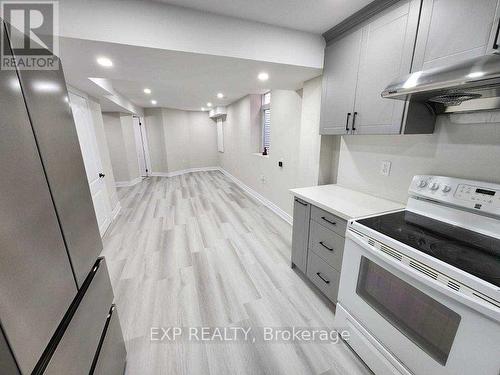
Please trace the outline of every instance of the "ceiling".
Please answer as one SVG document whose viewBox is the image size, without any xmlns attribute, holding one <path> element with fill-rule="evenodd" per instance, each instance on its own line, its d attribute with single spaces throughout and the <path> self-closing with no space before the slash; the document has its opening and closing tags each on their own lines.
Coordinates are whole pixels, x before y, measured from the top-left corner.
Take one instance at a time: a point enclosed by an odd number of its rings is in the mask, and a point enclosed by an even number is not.
<svg viewBox="0 0 500 375">
<path fill-rule="evenodd" d="M 271 88 L 294 90 L 301 88 L 304 82 L 321 74 L 320 69 L 225 57 L 150 48 L 103 42 L 60 37 L 60 54 L 67 82 L 76 88 L 100 99 L 103 111 L 116 111 L 117 107 L 108 100 L 102 99 L 109 93 L 88 78 L 105 78 L 112 86 L 114 90 L 128 99 L 134 104 L 141 107 L 165 107 L 189 110 L 199 110 L 209 101 L 216 105 L 227 105 L 248 94 L 255 93 L 262 93 Z M 105 68 L 97 64 L 95 59 L 100 56 L 105 56 L 113 60 L 113 67 Z M 260 71 L 266 71 L 270 77 L 266 83 L 258 81 L 257 76 Z M 144 88 L 151 88 L 152 94 L 148 95 L 143 92 Z M 225 96 L 223 100 L 215 96 L 221 91 Z M 151 104 L 152 99 L 157 101 L 156 105 Z"/>
<path fill-rule="evenodd" d="M 165 3 L 217 14 L 239 18 L 304 31 L 320 34 L 328 30 L 368 4 L 374 0 L 209 0 L 153 0 L 153 1 Z"/>
</svg>

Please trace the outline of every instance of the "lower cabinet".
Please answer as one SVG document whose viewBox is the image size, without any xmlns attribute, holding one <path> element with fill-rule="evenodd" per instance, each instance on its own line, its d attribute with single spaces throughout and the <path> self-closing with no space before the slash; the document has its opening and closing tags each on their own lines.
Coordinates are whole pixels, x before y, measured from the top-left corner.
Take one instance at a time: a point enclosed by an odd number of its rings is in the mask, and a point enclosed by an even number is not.
<svg viewBox="0 0 500 375">
<path fill-rule="evenodd" d="M 297 266 L 324 295 L 333 302 L 337 302 L 338 291 L 340 278 L 347 222 L 343 219 L 325 211 L 298 198 L 295 197 L 292 244 L 292 267 Z"/>
</svg>

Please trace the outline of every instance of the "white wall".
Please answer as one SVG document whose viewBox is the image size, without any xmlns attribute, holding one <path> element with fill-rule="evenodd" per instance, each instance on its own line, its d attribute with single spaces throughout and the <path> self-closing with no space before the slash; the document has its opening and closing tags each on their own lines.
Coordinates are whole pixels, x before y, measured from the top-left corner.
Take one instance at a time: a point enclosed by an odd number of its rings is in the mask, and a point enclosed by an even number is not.
<svg viewBox="0 0 500 375">
<path fill-rule="evenodd" d="M 408 187 L 413 176 L 419 174 L 433 174 L 480 180 L 500 183 L 500 113 L 483 113 L 464 115 L 439 116 L 435 133 L 431 135 L 389 136 L 350 136 L 341 138 L 338 172 L 338 183 L 382 197 L 406 203 Z M 390 177 L 384 177 L 379 172 L 382 160 L 391 160 L 392 169 Z"/>
<path fill-rule="evenodd" d="M 320 177 L 320 163 L 321 137 L 319 134 L 320 112 L 322 89 L 322 77 L 318 77 L 304 83 L 302 94 L 301 118 L 299 138 L 299 153 L 296 185 L 302 187 L 316 185 Z"/>
<path fill-rule="evenodd" d="M 190 151 L 190 161 L 192 168 L 201 167 L 211 167 L 219 165 L 217 146 L 217 129 L 216 122 L 209 118 L 208 117 L 206 112 L 190 111 L 188 117 L 189 117 L 190 133 L 189 145 Z"/>
<path fill-rule="evenodd" d="M 223 16 L 152 2 L 145 3 L 141 1 L 95 0 L 65 0 L 59 2 L 60 12 L 60 35 L 68 37 L 189 52 L 249 59 L 318 68 L 322 68 L 325 42 L 321 35 L 304 32 Z"/>
<path fill-rule="evenodd" d="M 111 210 L 114 210 L 119 202 L 119 201 L 115 185 L 115 180 L 108 145 L 105 133 L 103 119 L 100 105 L 96 100 L 89 98 L 88 102 L 96 136 L 99 155 L 101 160 L 103 171 L 106 176 L 104 180 L 110 203 Z"/>
<path fill-rule="evenodd" d="M 140 178 L 140 174 L 134 136 L 133 125 L 133 119 L 131 115 L 126 115 L 118 113 L 103 113 L 103 122 L 112 166 L 116 182 L 116 184 L 126 184 L 131 183 Z"/>
<path fill-rule="evenodd" d="M 250 95 L 229 106 L 227 118 L 224 125 L 225 152 L 219 155 L 221 167 L 235 177 L 273 203 L 286 213 L 292 215 L 293 201 L 289 192 L 290 188 L 317 185 L 320 178 L 320 166 L 326 163 L 320 160 L 320 151 L 321 137 L 319 133 L 320 104 L 321 100 L 321 76 L 305 82 L 302 91 L 275 90 L 271 91 L 271 143 L 269 157 L 256 155 L 261 130 L 260 95 Z M 331 155 L 326 162 L 327 170 L 331 165 Z M 277 165 L 281 159 L 284 163 L 283 169 Z"/>
<path fill-rule="evenodd" d="M 128 168 L 130 176 L 130 180 L 134 180 L 141 177 L 137 152 L 136 140 L 133 125 L 134 127 L 133 117 L 132 115 L 124 114 L 120 114 L 120 118 L 123 135 L 126 154 L 127 156 Z"/>
<path fill-rule="evenodd" d="M 296 186 L 302 99 L 300 94 L 294 91 L 274 90 L 271 94 L 271 121 L 270 152 L 268 157 L 254 154 L 258 148 L 255 144 L 254 129 L 260 127 L 260 96 L 250 95 L 229 106 L 224 128 L 225 152 L 220 154 L 219 159 L 222 168 L 251 188 L 278 206 L 282 210 L 291 215 L 292 211 L 292 199 L 287 189 Z M 278 166 L 278 160 L 283 160 L 284 164 L 283 169 Z"/>
<path fill-rule="evenodd" d="M 145 109 L 145 125 L 147 129 L 149 148 L 153 175 L 163 175 L 193 168 L 218 167 L 216 123 L 204 112 L 186 111 L 163 108 Z"/>
</svg>

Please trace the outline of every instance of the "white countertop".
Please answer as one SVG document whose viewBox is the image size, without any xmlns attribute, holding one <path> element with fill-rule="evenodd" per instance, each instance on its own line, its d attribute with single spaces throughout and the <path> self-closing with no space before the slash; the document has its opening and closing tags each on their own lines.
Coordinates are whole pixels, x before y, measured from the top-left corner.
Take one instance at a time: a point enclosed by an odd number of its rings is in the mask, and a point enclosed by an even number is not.
<svg viewBox="0 0 500 375">
<path fill-rule="evenodd" d="M 402 209 L 406 206 L 400 203 L 380 198 L 351 189 L 334 184 L 293 189 L 289 190 L 293 195 L 309 203 L 346 220 Z"/>
</svg>

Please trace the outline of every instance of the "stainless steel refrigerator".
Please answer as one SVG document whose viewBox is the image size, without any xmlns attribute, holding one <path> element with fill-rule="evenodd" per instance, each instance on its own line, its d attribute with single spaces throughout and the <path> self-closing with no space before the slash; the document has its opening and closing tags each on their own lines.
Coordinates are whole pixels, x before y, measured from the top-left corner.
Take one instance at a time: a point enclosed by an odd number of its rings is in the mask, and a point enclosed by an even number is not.
<svg viewBox="0 0 500 375">
<path fill-rule="evenodd" d="M 0 374 L 124 374 L 126 352 L 106 265 L 104 259 L 99 257 L 102 246 L 76 131 L 70 107 L 62 67 L 59 63 L 59 70 L 0 70 Z M 0 20 L 1 26 L 10 40 L 19 37 Z"/>
</svg>

